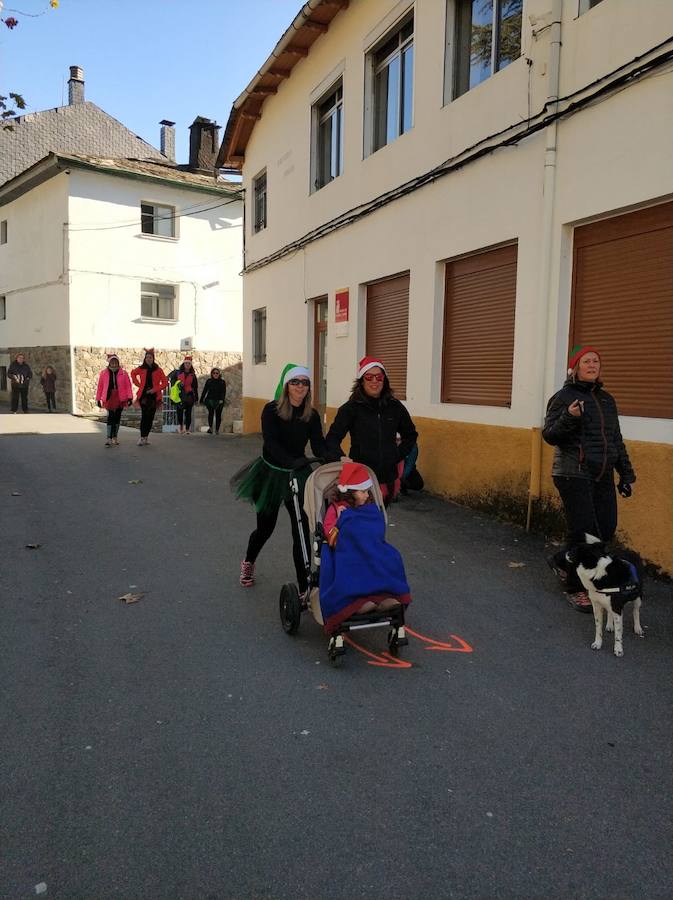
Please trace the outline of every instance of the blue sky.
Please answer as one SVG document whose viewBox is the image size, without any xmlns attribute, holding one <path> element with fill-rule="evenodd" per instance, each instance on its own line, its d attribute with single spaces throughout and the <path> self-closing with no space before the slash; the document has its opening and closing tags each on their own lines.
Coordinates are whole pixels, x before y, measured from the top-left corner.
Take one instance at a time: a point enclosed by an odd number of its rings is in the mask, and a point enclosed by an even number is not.
<svg viewBox="0 0 673 900">
<path fill-rule="evenodd" d="M 59 9 L 51 10 L 48 0 L 4 0 L 3 18 L 15 15 L 20 24 L 12 31 L 0 25 L 0 95 L 12 90 L 23 94 L 31 112 L 67 104 L 67 82 L 70 64 L 84 68 L 86 100 L 91 100 L 150 143 L 158 147 L 161 118 L 176 121 L 176 148 L 179 163 L 188 160 L 188 127 L 196 115 L 206 116 L 225 126 L 233 100 L 241 93 L 303 5 L 301 0 L 130 0 L 59 0 Z M 10 10 L 39 15 L 33 18 Z"/>
</svg>

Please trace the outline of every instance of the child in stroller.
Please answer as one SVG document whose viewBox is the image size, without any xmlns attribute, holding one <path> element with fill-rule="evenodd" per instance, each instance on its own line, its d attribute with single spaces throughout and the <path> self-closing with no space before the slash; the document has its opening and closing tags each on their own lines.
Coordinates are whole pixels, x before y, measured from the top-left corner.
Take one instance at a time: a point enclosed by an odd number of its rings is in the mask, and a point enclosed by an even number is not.
<svg viewBox="0 0 673 900">
<path fill-rule="evenodd" d="M 336 662 L 345 651 L 343 634 L 365 628 L 388 627 L 388 647 L 394 653 L 407 642 L 404 626 L 404 611 L 411 598 L 400 553 L 385 541 L 386 514 L 380 487 L 373 472 L 363 465 L 350 462 L 327 464 L 314 471 L 306 483 L 304 506 L 313 538 L 311 560 L 307 551 L 306 562 L 310 587 L 308 602 L 313 616 L 329 636 L 328 653 L 331 661 Z M 300 610 L 295 585 L 284 585 L 280 598 L 280 613 L 284 630 L 291 635 L 299 628 Z M 296 514 L 300 515 L 298 494 L 295 498 Z"/>
</svg>

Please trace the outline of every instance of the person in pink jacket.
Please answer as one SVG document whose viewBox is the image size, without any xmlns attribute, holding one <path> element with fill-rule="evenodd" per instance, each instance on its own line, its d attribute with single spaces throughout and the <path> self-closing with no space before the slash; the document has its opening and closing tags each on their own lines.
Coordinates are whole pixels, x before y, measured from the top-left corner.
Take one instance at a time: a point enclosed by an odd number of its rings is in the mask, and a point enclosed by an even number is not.
<svg viewBox="0 0 673 900">
<path fill-rule="evenodd" d="M 108 366 L 100 372 L 96 395 L 96 403 L 99 408 L 104 408 L 108 411 L 106 447 L 120 445 L 117 437 L 123 409 L 132 404 L 132 387 L 128 373 L 121 367 L 119 357 L 115 354 L 108 354 Z"/>
</svg>

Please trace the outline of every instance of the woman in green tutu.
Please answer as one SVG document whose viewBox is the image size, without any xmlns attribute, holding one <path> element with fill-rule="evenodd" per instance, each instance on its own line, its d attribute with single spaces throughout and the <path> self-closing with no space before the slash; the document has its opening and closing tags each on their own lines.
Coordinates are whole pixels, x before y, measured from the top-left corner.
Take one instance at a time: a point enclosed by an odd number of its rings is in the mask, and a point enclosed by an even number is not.
<svg viewBox="0 0 673 900">
<path fill-rule="evenodd" d="M 320 417 L 312 405 L 310 372 L 307 368 L 289 363 L 282 372 L 274 400 L 264 407 L 261 418 L 263 441 L 262 455 L 239 471 L 230 481 L 238 499 L 248 500 L 254 504 L 257 516 L 257 526 L 250 536 L 247 551 L 241 563 L 240 584 L 245 587 L 253 586 L 255 562 L 263 546 L 274 531 L 281 505 L 285 504 L 290 516 L 293 539 L 293 555 L 300 594 L 304 595 L 308 588 L 302 555 L 298 526 L 291 501 L 290 476 L 295 470 L 299 480 L 302 498 L 304 484 L 310 473 L 310 467 L 304 453 L 308 441 L 315 457 L 325 457 L 326 451 Z M 302 518 L 307 546 L 311 545 L 302 501 Z"/>
</svg>

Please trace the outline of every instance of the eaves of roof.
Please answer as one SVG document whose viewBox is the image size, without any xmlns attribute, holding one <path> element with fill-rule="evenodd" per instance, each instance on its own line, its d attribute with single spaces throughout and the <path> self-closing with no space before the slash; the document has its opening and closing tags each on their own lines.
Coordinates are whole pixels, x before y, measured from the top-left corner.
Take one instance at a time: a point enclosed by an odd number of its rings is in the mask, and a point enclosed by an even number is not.
<svg viewBox="0 0 673 900">
<path fill-rule="evenodd" d="M 276 93 L 280 84 L 290 76 L 296 64 L 308 55 L 312 46 L 321 35 L 327 32 L 329 25 L 338 13 L 348 7 L 350 0 L 308 0 L 276 45 L 271 54 L 246 88 L 233 104 L 216 163 L 216 167 L 241 170 L 247 145 L 257 120 L 261 118 L 263 104 L 268 97 Z"/>
</svg>

